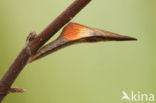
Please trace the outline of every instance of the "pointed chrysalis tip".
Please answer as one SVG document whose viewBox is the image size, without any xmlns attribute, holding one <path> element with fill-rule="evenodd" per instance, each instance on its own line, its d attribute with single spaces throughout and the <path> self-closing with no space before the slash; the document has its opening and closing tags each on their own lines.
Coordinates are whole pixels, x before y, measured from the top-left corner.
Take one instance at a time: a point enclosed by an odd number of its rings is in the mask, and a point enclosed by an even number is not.
<svg viewBox="0 0 156 103">
<path fill-rule="evenodd" d="M 121 35 L 115 39 L 118 39 L 116 40 L 123 41 L 134 41 L 138 39 L 133 37 L 127 36 L 121 36 Z"/>
</svg>

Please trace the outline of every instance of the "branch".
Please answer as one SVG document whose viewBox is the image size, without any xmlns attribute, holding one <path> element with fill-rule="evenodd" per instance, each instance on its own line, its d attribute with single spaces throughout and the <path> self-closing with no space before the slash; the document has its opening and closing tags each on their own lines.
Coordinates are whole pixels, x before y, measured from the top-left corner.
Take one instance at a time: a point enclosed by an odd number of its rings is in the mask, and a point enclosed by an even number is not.
<svg viewBox="0 0 156 103">
<path fill-rule="evenodd" d="M 30 49 L 31 49 L 33 55 L 34 54 L 35 54 L 38 49 L 47 41 L 61 28 L 73 18 L 80 10 L 88 4 L 91 0 L 74 0 L 76 1 L 72 3 L 66 10 L 62 12 L 62 14 L 57 17 L 50 25 L 49 23 L 49 26 L 42 31 L 39 35 L 33 42 Z"/>
<path fill-rule="evenodd" d="M 9 92 L 11 86 L 16 79 L 19 74 L 24 67 L 27 63 L 29 59 L 32 55 L 35 55 L 38 49 L 46 42 L 59 30 L 67 23 L 82 9 L 92 0 L 76 0 L 62 13 L 46 28 L 36 37 L 34 32 L 30 33 L 30 35 L 28 37 L 26 45 L 21 51 L 15 60 L 9 68 L 8 70 L 4 75 L 0 81 L 0 103 L 8 93 L 8 90 Z"/>
</svg>

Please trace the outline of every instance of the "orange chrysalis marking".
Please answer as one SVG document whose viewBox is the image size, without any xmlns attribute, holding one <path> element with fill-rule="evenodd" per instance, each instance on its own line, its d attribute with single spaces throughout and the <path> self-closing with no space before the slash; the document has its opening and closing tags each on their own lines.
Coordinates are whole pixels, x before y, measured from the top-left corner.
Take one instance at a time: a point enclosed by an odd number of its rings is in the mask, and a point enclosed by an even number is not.
<svg viewBox="0 0 156 103">
<path fill-rule="evenodd" d="M 63 31 L 61 35 L 62 38 L 69 40 L 75 40 L 85 37 L 90 36 L 90 35 L 93 31 L 89 28 L 79 24 L 74 23 L 70 23 Z"/>
</svg>

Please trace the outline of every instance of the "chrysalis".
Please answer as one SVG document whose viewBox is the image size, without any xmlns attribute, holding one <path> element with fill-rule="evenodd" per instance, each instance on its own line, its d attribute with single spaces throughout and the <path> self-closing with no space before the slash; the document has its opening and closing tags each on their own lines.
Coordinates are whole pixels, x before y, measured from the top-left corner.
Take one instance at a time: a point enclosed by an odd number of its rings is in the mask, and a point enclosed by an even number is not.
<svg viewBox="0 0 156 103">
<path fill-rule="evenodd" d="M 30 58 L 29 62 L 31 62 L 38 59 L 43 57 L 60 49 L 67 46 L 78 43 L 91 42 L 108 41 L 123 41 L 134 40 L 138 40 L 135 38 L 127 36 L 123 36 L 118 34 L 107 31 L 102 30 L 94 28 L 92 28 L 82 25 L 75 23 L 69 23 L 63 30 L 61 34 L 57 39 L 53 41 L 41 48 L 39 50 L 36 54 L 37 55 L 32 56 L 32 58 Z"/>
</svg>

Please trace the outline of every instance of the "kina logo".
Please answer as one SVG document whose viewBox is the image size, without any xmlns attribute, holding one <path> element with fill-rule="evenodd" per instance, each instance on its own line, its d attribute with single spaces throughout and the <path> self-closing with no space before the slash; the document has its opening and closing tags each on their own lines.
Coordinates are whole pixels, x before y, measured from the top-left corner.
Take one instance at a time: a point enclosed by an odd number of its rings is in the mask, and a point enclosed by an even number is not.
<svg viewBox="0 0 156 103">
<path fill-rule="evenodd" d="M 141 93 L 140 91 L 135 92 L 133 91 L 130 92 L 130 95 L 127 94 L 126 91 L 122 91 L 123 96 L 122 96 L 121 100 L 125 100 L 133 102 L 153 102 L 156 100 L 154 98 L 154 94 L 150 93 L 149 94 L 145 93 Z"/>
</svg>

